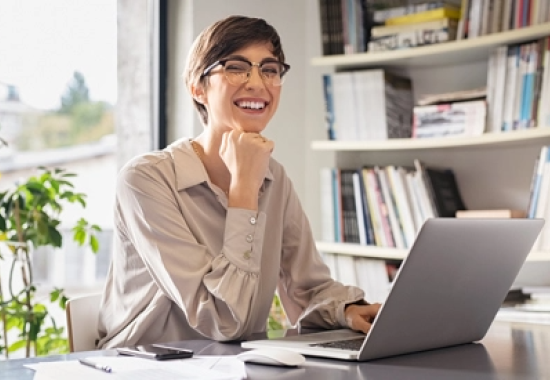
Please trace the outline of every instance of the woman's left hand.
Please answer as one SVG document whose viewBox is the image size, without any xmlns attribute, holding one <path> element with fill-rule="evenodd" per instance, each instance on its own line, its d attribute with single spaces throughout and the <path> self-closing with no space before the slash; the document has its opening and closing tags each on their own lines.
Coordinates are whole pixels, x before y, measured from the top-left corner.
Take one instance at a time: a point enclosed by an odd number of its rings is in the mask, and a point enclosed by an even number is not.
<svg viewBox="0 0 550 380">
<path fill-rule="evenodd" d="M 380 302 L 373 304 L 368 305 L 362 304 L 350 304 L 346 306 L 345 311 L 345 317 L 349 328 L 354 330 L 359 331 L 366 333 L 370 330 L 372 323 L 374 319 L 378 313 L 381 306 Z"/>
</svg>

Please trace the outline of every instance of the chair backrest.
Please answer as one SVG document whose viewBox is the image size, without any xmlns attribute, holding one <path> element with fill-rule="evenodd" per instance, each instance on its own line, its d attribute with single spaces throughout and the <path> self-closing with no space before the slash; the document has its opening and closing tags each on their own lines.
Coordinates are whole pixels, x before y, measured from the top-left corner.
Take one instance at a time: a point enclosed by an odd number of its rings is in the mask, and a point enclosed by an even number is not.
<svg viewBox="0 0 550 380">
<path fill-rule="evenodd" d="M 99 307 L 102 294 L 96 293 L 72 298 L 67 301 L 66 306 L 66 314 L 70 352 L 87 351 L 96 350 L 96 341 L 99 337 L 98 330 Z"/>
</svg>

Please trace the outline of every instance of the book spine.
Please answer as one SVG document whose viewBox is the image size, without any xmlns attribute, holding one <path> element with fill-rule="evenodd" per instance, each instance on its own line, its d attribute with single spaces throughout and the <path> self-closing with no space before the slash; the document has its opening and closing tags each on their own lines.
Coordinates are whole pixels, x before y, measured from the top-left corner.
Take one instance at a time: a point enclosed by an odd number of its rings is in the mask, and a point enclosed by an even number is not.
<svg viewBox="0 0 550 380">
<path fill-rule="evenodd" d="M 380 168 L 376 167 L 369 171 L 370 180 L 372 183 L 375 190 L 375 200 L 380 213 L 382 230 L 384 237 L 385 243 L 384 247 L 395 247 L 395 241 L 393 235 L 389 218 L 389 214 L 387 205 L 386 200 L 383 195 L 380 181 L 377 172 Z"/>
<path fill-rule="evenodd" d="M 321 31 L 322 51 L 325 56 L 331 54 L 330 45 L 330 31 L 328 14 L 329 2 L 328 0 L 319 0 L 319 5 L 320 23 Z"/>
<path fill-rule="evenodd" d="M 334 185 L 335 219 L 336 232 L 335 237 L 335 242 L 344 242 L 344 236 L 342 204 L 342 192 L 341 169 L 335 169 L 333 180 Z"/>
<path fill-rule="evenodd" d="M 376 167 L 375 169 L 382 193 L 383 198 L 388 212 L 388 217 L 390 224 L 391 233 L 394 241 L 395 247 L 399 249 L 403 249 L 406 247 L 404 235 L 401 225 L 399 222 L 399 216 L 397 211 L 397 207 L 394 196 L 390 188 L 388 178 L 386 172 L 383 168 Z"/>
<path fill-rule="evenodd" d="M 361 176 L 356 172 L 352 174 L 353 183 L 354 197 L 356 209 L 356 216 L 358 229 L 359 241 L 360 245 L 367 245 L 366 222 L 364 216 L 364 211 L 363 198 L 361 192 L 362 191 L 359 177 Z"/>
<path fill-rule="evenodd" d="M 369 51 L 371 52 L 392 50 L 410 48 L 434 44 L 451 41 L 456 38 L 456 28 L 443 27 L 438 29 L 430 29 L 412 30 L 384 36 L 380 37 L 372 38 L 369 44 Z"/>
<path fill-rule="evenodd" d="M 363 218 L 365 222 L 365 228 L 367 244 L 370 245 L 374 245 L 376 244 L 374 235 L 373 226 L 370 213 L 367 197 L 367 191 L 362 169 L 358 169 L 357 173 L 359 176 L 359 181 L 361 192 L 362 201 L 363 209 Z"/>
<path fill-rule="evenodd" d="M 406 186 L 401 175 L 396 167 L 390 165 L 385 168 L 388 176 L 391 191 L 395 199 L 397 213 L 402 230 L 404 235 L 406 248 L 409 248 L 415 240 L 415 227 L 410 202 L 407 193 Z"/>
<path fill-rule="evenodd" d="M 328 140 L 336 140 L 335 123 L 334 103 L 333 94 L 332 76 L 329 74 L 323 74 L 323 90 L 325 109 L 325 120 L 327 135 Z"/>
<path fill-rule="evenodd" d="M 320 187 L 321 203 L 322 225 L 322 237 L 323 241 L 331 242 L 335 242 L 335 229 L 334 222 L 335 218 L 334 211 L 333 177 L 333 168 L 322 168 L 320 172 Z"/>
<path fill-rule="evenodd" d="M 485 129 L 486 115 L 486 104 L 485 100 L 459 102 L 427 106 L 416 106 L 413 111 L 414 113 L 413 138 L 420 138 L 441 137 L 454 135 L 473 136 L 479 135 L 483 133 Z"/>
<path fill-rule="evenodd" d="M 370 214 L 370 218 L 372 222 L 372 226 L 374 235 L 374 241 L 376 246 L 387 246 L 386 243 L 385 237 L 381 223 L 381 218 L 379 210 L 377 205 L 375 192 L 376 191 L 371 175 L 372 169 L 368 168 L 363 168 L 362 171 L 365 188 L 367 197 L 368 207 Z"/>
<path fill-rule="evenodd" d="M 505 92 L 505 101 L 503 123 L 503 131 L 510 131 L 513 129 L 514 115 L 513 111 L 514 109 L 514 102 L 516 91 L 516 84 L 519 56 L 519 45 L 508 46 L 507 63 L 507 68 Z"/>
<path fill-rule="evenodd" d="M 538 108 L 537 123 L 538 127 L 550 127 L 550 107 L 546 106 L 550 103 L 550 37 L 546 37 L 544 44 L 543 71 L 541 81 L 541 94 L 539 103 Z M 550 6 L 549 11 L 550 13 Z"/>
<path fill-rule="evenodd" d="M 342 203 L 342 208 L 344 228 L 344 242 L 356 243 L 360 243 L 359 231 L 358 227 L 355 200 L 353 178 L 353 170 L 346 170 L 341 170 L 342 196 L 341 195 Z"/>
<path fill-rule="evenodd" d="M 541 149 L 536 165 L 536 170 L 533 179 L 531 188 L 532 190 L 528 210 L 527 218 L 534 218 L 536 213 L 541 181 L 542 181 L 542 176 L 543 170 L 548 152 L 549 147 L 544 145 Z"/>
<path fill-rule="evenodd" d="M 394 25 L 409 24 L 429 21 L 446 18 L 459 19 L 460 17 L 460 12 L 459 8 L 446 6 L 440 8 L 428 10 L 423 12 L 419 12 L 399 17 L 391 18 L 386 20 L 385 25 Z"/>
<path fill-rule="evenodd" d="M 533 100 L 531 112 L 530 128 L 536 128 L 539 115 L 539 107 L 540 101 L 542 94 L 542 83 L 544 71 L 544 48 L 546 40 L 545 38 L 541 38 L 541 39 L 537 41 L 536 46 L 537 61 L 535 64 L 536 67 L 535 72 L 535 80 Z"/>
<path fill-rule="evenodd" d="M 442 19 L 419 23 L 412 24 L 408 24 L 392 26 L 381 26 L 372 28 L 372 37 L 380 37 L 399 33 L 409 31 L 429 29 L 434 29 L 436 30 L 444 28 L 455 28 L 459 27 L 456 19 L 443 18 L 445 19 Z"/>
</svg>

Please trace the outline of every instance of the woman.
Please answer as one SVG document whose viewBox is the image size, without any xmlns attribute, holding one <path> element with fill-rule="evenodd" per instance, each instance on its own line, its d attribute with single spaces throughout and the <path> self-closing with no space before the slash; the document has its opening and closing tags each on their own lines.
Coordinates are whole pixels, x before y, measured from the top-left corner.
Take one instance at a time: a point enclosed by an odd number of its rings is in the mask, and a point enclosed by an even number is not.
<svg viewBox="0 0 550 380">
<path fill-rule="evenodd" d="M 101 339 L 98 346 L 102 348 L 167 341 L 203 338 L 226 340 L 245 338 L 252 333 L 264 331 L 274 293 L 278 289 L 283 306 L 291 323 L 324 328 L 348 327 L 366 332 L 380 306 L 365 303 L 362 290 L 333 281 L 315 246 L 309 224 L 290 181 L 281 165 L 270 157 L 275 144 L 261 135 L 277 108 L 285 75 L 290 67 L 285 61 L 278 33 L 262 19 L 233 16 L 215 23 L 199 35 L 190 52 L 185 73 L 186 83 L 205 128 L 197 138 L 179 140 L 163 150 L 136 157 L 121 170 L 117 183 L 115 248 L 102 303 L 99 327 Z"/>
</svg>

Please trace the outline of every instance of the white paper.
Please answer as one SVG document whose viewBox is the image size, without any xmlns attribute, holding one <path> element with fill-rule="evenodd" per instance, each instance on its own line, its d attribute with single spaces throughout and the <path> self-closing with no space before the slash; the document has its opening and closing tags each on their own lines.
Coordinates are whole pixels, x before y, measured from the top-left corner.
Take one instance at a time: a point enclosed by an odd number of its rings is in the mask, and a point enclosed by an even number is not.
<svg viewBox="0 0 550 380">
<path fill-rule="evenodd" d="M 244 363 L 234 356 L 203 356 L 180 360 L 160 361 L 129 357 L 115 356 L 117 357 L 91 357 L 86 360 L 112 367 L 112 372 L 108 373 L 83 365 L 76 360 L 72 361 L 44 362 L 26 365 L 26 367 L 36 370 L 34 380 L 104 380 L 161 380 L 184 379 L 231 380 L 239 380 L 247 377 Z"/>
</svg>

